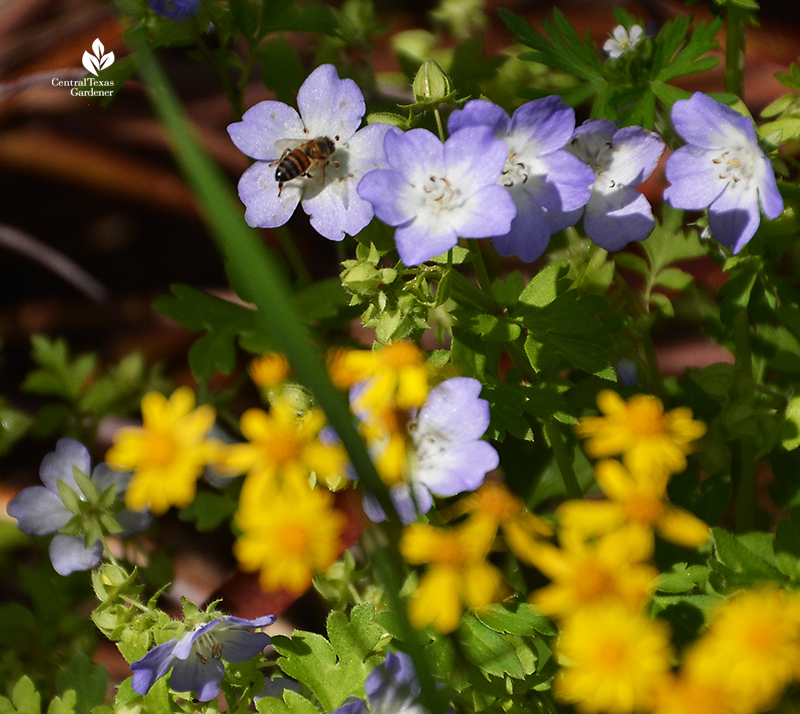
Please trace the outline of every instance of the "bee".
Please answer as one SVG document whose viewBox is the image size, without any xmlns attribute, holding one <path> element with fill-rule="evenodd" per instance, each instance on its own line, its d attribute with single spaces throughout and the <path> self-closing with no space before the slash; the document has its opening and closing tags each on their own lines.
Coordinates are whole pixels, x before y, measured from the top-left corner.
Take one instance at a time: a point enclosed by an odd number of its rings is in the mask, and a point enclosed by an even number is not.
<svg viewBox="0 0 800 714">
<path fill-rule="evenodd" d="M 313 178 L 311 171 L 320 166 L 323 170 L 330 162 L 330 158 L 336 149 L 334 141 L 325 135 L 306 141 L 289 141 L 284 143 L 289 144 L 280 158 L 271 165 L 277 165 L 275 178 L 278 183 L 280 196 L 284 183 L 303 176 Z M 332 162 L 335 167 L 340 165 L 336 162 Z"/>
</svg>

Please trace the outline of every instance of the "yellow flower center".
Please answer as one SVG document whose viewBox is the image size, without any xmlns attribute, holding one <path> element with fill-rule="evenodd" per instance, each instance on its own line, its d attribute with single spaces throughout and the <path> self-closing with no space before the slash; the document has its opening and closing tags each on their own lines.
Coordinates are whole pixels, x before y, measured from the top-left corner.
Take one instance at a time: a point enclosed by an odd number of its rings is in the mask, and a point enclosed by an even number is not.
<svg viewBox="0 0 800 714">
<path fill-rule="evenodd" d="M 580 576 L 575 583 L 576 593 L 582 603 L 589 603 L 613 591 L 613 581 L 608 571 L 600 567 L 586 562 L 581 570 Z"/>
<path fill-rule="evenodd" d="M 774 627 L 771 623 L 763 622 L 752 623 L 749 627 L 744 627 L 743 639 L 747 646 L 753 650 L 765 653 L 773 653 L 779 648 L 780 638 Z"/>
<path fill-rule="evenodd" d="M 279 541 L 286 551 L 296 556 L 304 556 L 310 552 L 311 546 L 311 539 L 308 530 L 301 523 L 295 523 L 290 522 L 282 524 L 279 536 Z"/>
<path fill-rule="evenodd" d="M 645 396 L 631 399 L 625 415 L 625 424 L 632 434 L 639 437 L 653 436 L 665 434 L 666 428 L 662 405 L 657 399 Z"/>
<path fill-rule="evenodd" d="M 608 672 L 618 673 L 626 667 L 626 663 L 628 659 L 628 652 L 621 642 L 608 639 L 599 643 L 596 651 L 597 659 L 597 663 L 600 668 Z"/>
<path fill-rule="evenodd" d="M 645 525 L 651 526 L 657 523 L 663 516 L 665 509 L 665 505 L 660 498 L 648 495 L 640 494 L 635 494 L 625 500 L 625 509 L 631 521 Z"/>
<path fill-rule="evenodd" d="M 295 427 L 283 429 L 277 429 L 262 442 L 262 447 L 264 454 L 268 456 L 269 460 L 281 466 L 291 463 L 297 460 L 301 453 L 303 444 L 299 438 Z"/>
<path fill-rule="evenodd" d="M 178 452 L 178 446 L 173 435 L 165 432 L 157 432 L 151 431 L 147 435 L 144 447 L 144 457 L 143 461 L 150 467 L 161 468 L 171 465 L 174 461 Z"/>
<path fill-rule="evenodd" d="M 433 559 L 434 562 L 441 565 L 455 567 L 461 567 L 466 559 L 466 554 L 462 545 L 456 534 L 441 534 L 439 540 L 438 549 Z"/>
</svg>

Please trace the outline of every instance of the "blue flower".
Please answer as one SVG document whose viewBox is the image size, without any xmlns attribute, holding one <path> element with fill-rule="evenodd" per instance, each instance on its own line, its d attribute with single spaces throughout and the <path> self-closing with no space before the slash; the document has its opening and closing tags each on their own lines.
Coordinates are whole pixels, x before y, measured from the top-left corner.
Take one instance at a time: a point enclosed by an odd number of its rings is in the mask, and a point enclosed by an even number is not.
<svg viewBox="0 0 800 714">
<path fill-rule="evenodd" d="M 737 253 L 751 240 L 760 223 L 759 202 L 767 218 L 773 219 L 780 215 L 784 206 L 770 161 L 761 149 L 751 120 L 702 93 L 697 92 L 690 99 L 677 101 L 672 108 L 672 122 L 678 134 L 689 143 L 678 149 L 667 159 L 666 176 L 672 185 L 665 189 L 664 197 L 675 208 L 693 210 L 709 207 L 709 229 L 717 240 Z"/>
<path fill-rule="evenodd" d="M 584 227 L 587 236 L 596 244 L 608 251 L 618 251 L 632 241 L 642 241 L 649 237 L 655 226 L 651 207 L 645 196 L 634 188 L 644 182 L 653 172 L 665 148 L 664 142 L 657 134 L 635 125 L 618 130 L 611 121 L 593 118 L 577 128 L 568 149 L 594 170 L 596 176 L 591 197 L 585 208 Z"/>
<path fill-rule="evenodd" d="M 235 617 L 217 618 L 196 628 L 179 639 L 175 638 L 154 648 L 139 660 L 131 664 L 132 675 L 132 688 L 136 693 L 145 695 L 157 681 L 171 670 L 170 686 L 172 690 L 180 692 L 195 692 L 199 701 L 209 701 L 218 695 L 225 670 L 221 660 L 233 663 L 242 663 L 258 655 L 270 642 L 270 637 L 265 633 L 250 631 L 254 629 L 267 626 L 275 622 L 275 616 L 269 615 L 252 620 Z"/>
<path fill-rule="evenodd" d="M 555 95 L 523 104 L 511 117 L 499 106 L 484 100 L 471 100 L 460 110 L 453 111 L 447 124 L 452 133 L 465 126 L 492 126 L 495 138 L 504 140 L 507 150 L 507 157 L 499 183 L 509 190 L 518 211 L 507 234 L 492 237 L 495 247 L 503 256 L 515 255 L 531 263 L 543 254 L 553 234 L 577 222 L 581 214 L 580 210 L 591 197 L 590 187 L 595 181 L 594 172 L 581 161 L 563 148 L 571 139 L 575 126 L 575 111 Z"/>
<path fill-rule="evenodd" d="M 178 23 L 183 22 L 198 13 L 201 7 L 201 0 L 149 0 L 148 6 L 152 11 L 173 21 Z"/>
<path fill-rule="evenodd" d="M 257 160 L 242 176 L 238 184 L 239 195 L 246 207 L 245 220 L 250 226 L 268 228 L 280 226 L 288 222 L 302 198 L 303 209 L 309 216 L 312 227 L 326 239 L 341 241 L 345 234 L 354 235 L 360 232 L 373 218 L 373 206 L 357 194 L 356 186 L 364 174 L 383 165 L 385 161 L 383 142 L 384 136 L 391 127 L 386 124 L 372 124 L 357 131 L 366 108 L 362 93 L 352 79 L 340 79 L 334 66 L 327 63 L 314 70 L 300 87 L 297 97 L 299 112 L 278 101 L 262 101 L 247 111 L 240 122 L 229 125 L 228 131 L 234 144 L 245 154 Z M 283 182 L 277 181 L 276 174 L 285 152 L 299 151 L 302 157 L 309 155 L 308 142 L 327 137 L 333 144 L 334 150 L 308 167 L 307 172 Z"/>
<path fill-rule="evenodd" d="M 376 667 L 367 678 L 365 688 L 370 707 L 361 699 L 351 698 L 332 714 L 365 714 L 369 711 L 373 714 L 424 714 L 427 710 L 417 702 L 421 691 L 411 658 L 406 654 L 401 652 L 396 654 L 388 652 L 384 662 Z"/>
<path fill-rule="evenodd" d="M 65 438 L 58 441 L 55 452 L 45 455 L 40 468 L 40 476 L 44 486 L 35 486 L 24 489 L 8 504 L 7 513 L 17 520 L 19 529 L 29 535 L 45 535 L 55 533 L 66 526 L 74 515 L 63 502 L 58 490 L 58 482 L 61 481 L 83 499 L 83 495 L 75 480 L 73 468 L 87 476 L 91 472 L 91 460 L 87 450 L 79 441 Z M 49 553 L 54 568 L 60 575 L 68 575 L 74 571 L 91 569 L 99 563 L 102 557 L 103 547 L 99 540 L 87 548 L 82 537 L 61 534 L 55 536 L 50 545 Z M 105 464 L 99 464 L 90 478 L 100 494 L 113 485 L 119 498 L 124 492 L 132 474 L 114 471 Z M 146 529 L 152 521 L 150 513 L 135 513 L 124 509 L 114 516 L 123 530 L 122 536 Z"/>
<path fill-rule="evenodd" d="M 443 253 L 456 245 L 459 237 L 478 238 L 508 234 L 517 209 L 507 190 L 497 184 L 507 159 L 507 150 L 503 141 L 495 139 L 491 128 L 484 126 L 472 126 L 455 131 L 444 144 L 427 129 L 414 129 L 404 133 L 397 130 L 386 132 L 384 145 L 388 167 L 367 173 L 358 185 L 358 194 L 373 204 L 376 217 L 391 226 L 396 226 L 395 239 L 400 257 L 406 265 L 417 265 Z"/>
<path fill-rule="evenodd" d="M 393 485 L 390 489 L 390 496 L 403 523 L 409 523 L 416 519 L 418 513 L 426 513 L 432 507 L 432 494 L 445 497 L 476 489 L 482 484 L 487 473 L 499 466 L 499 456 L 493 446 L 480 438 L 489 426 L 490 416 L 489 402 L 479 397 L 482 387 L 480 382 L 472 378 L 456 377 L 444 381 L 431 390 L 426 401 L 408 428 L 413 446 L 408 480 Z M 385 521 L 385 515 L 373 495 L 367 494 L 364 500 L 365 513 L 375 522 Z"/>
</svg>

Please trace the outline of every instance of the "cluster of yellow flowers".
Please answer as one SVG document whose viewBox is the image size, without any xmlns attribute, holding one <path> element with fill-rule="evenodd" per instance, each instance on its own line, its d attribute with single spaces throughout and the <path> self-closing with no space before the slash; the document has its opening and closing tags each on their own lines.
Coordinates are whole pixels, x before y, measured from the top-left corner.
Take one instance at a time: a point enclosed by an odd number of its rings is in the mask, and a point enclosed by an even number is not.
<svg viewBox="0 0 800 714">
<path fill-rule="evenodd" d="M 195 408 L 195 395 L 186 387 L 177 388 L 169 399 L 158 393 L 149 393 L 142 401 L 142 426 L 120 429 L 105 459 L 113 467 L 134 472 L 126 494 L 127 508 L 162 514 L 172 506 L 184 508 L 194 500 L 197 482 L 211 466 L 217 475 L 244 476 L 235 523 L 240 532 L 233 551 L 244 571 L 260 571 L 260 585 L 269 592 L 282 588 L 299 595 L 310 586 L 313 574 L 328 568 L 343 552 L 341 538 L 347 524 L 345 515 L 334 507 L 333 491 L 346 483 L 347 454 L 337 439 L 320 439 L 326 421 L 320 409 L 300 407 L 291 390 L 280 390 L 280 383 L 288 374 L 284 358 L 270 355 L 254 363 L 252 374 L 259 387 L 270 390 L 270 410 L 250 409 L 240 417 L 240 430 L 247 441 L 231 445 L 209 436 L 216 414 L 208 404 Z"/>
<path fill-rule="evenodd" d="M 597 398 L 603 416 L 582 420 L 577 432 L 588 439 L 586 449 L 590 455 L 605 459 L 596 465 L 596 479 L 608 500 L 568 501 L 557 510 L 560 548 L 541 546 L 531 560 L 553 581 L 531 598 L 540 610 L 560 623 L 556 649 L 561 667 L 554 683 L 554 695 L 583 712 L 679 714 L 754 714 L 774 704 L 788 683 L 800 675 L 800 596 L 770 588 L 744 592 L 719 606 L 704 634 L 683 653 L 680 669 L 672 671 L 676 659 L 667 622 L 646 613 L 658 572 L 650 563 L 654 531 L 667 540 L 686 547 L 701 547 L 711 538 L 708 527 L 691 514 L 666 502 L 665 492 L 670 476 L 684 469 L 694 441 L 704 435 L 706 427 L 683 408 L 664 413 L 661 400 L 642 394 L 625 402 L 614 392 L 604 391 Z M 622 462 L 608 459 L 620 455 Z"/>
</svg>

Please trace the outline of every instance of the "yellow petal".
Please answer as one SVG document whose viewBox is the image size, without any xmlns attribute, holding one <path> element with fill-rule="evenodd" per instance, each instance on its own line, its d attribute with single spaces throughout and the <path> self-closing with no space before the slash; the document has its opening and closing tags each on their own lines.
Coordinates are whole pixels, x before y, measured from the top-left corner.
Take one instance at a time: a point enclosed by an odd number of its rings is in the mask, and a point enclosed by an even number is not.
<svg viewBox="0 0 800 714">
<path fill-rule="evenodd" d="M 689 512 L 676 506 L 670 506 L 656 525 L 656 529 L 659 535 L 670 542 L 689 548 L 697 548 L 706 544 L 709 540 L 711 535 L 709 526 L 700 519 Z"/>
</svg>

